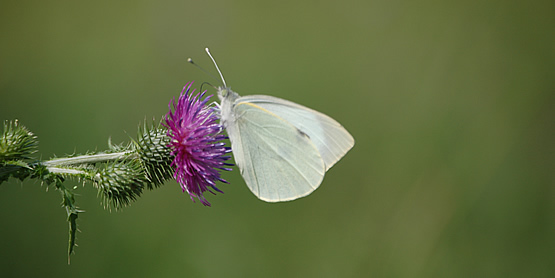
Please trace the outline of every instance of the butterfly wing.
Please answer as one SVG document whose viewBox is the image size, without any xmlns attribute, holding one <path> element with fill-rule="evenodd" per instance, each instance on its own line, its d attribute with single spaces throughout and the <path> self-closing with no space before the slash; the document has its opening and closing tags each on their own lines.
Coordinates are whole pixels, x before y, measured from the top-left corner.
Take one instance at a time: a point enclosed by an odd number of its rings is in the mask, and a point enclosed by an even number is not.
<svg viewBox="0 0 555 278">
<path fill-rule="evenodd" d="M 231 142 L 235 160 L 248 187 L 257 197 L 265 201 L 273 202 L 293 200 L 307 195 L 314 191 L 320 184 L 325 173 L 325 164 L 317 148 L 307 134 L 276 114 L 256 104 L 239 98 L 234 105 L 226 127 Z"/>
<path fill-rule="evenodd" d="M 253 95 L 239 98 L 241 101 L 253 104 L 278 116 L 291 124 L 306 134 L 307 134 L 318 150 L 325 164 L 326 171 L 330 168 L 346 154 L 354 145 L 354 139 L 344 127 L 332 118 L 322 113 L 295 103 L 275 97 L 262 95 Z"/>
</svg>

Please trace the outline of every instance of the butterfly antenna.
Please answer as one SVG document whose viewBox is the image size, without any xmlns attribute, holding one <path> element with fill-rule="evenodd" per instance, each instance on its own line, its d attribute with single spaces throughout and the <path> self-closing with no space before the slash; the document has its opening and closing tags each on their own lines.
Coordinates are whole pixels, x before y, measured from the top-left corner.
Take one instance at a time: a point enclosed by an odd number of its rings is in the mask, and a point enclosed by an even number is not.
<svg viewBox="0 0 555 278">
<path fill-rule="evenodd" d="M 215 60 L 211 54 L 208 48 L 205 48 L 205 50 L 213 62 L 221 78 L 222 82 L 225 88 L 226 87 L 227 87 L 225 80 Z"/>
<path fill-rule="evenodd" d="M 216 81 L 217 79 L 214 75 L 207 71 L 203 68 L 197 64 L 191 59 L 193 58 L 189 58 L 188 57 L 187 62 L 195 66 L 205 73 L 209 75 L 210 77 L 215 79 Z"/>
<path fill-rule="evenodd" d="M 207 85 L 214 88 L 214 89 L 218 89 L 210 83 L 208 82 L 203 82 L 200 87 L 200 91 L 202 92 L 202 89 L 204 85 Z"/>
</svg>

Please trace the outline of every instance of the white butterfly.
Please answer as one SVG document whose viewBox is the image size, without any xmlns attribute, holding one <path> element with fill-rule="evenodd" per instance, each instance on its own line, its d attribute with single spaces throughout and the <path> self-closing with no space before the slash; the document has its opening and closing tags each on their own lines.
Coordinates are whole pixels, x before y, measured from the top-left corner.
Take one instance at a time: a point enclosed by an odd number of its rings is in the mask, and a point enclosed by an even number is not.
<svg viewBox="0 0 555 278">
<path fill-rule="evenodd" d="M 269 202 L 276 202 L 293 200 L 308 195 L 318 188 L 323 179 L 325 172 L 344 156 L 354 146 L 354 139 L 337 121 L 322 113 L 289 101 L 274 97 L 262 95 L 240 96 L 227 87 L 224 79 L 214 59 L 206 47 L 206 51 L 214 63 L 220 75 L 224 86 L 218 88 L 218 96 L 221 101 L 221 121 L 227 132 L 230 140 L 235 161 L 248 187 L 259 199 Z"/>
</svg>

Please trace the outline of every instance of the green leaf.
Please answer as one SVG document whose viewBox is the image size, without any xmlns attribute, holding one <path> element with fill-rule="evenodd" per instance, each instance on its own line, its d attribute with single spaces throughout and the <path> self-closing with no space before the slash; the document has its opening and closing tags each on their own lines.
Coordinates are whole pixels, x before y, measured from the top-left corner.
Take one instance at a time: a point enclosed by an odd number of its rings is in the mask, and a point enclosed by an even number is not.
<svg viewBox="0 0 555 278">
<path fill-rule="evenodd" d="M 68 264 L 71 255 L 74 251 L 76 236 L 77 226 L 76 221 L 78 217 L 78 212 L 69 212 L 68 210 L 69 233 L 68 252 Z"/>
<path fill-rule="evenodd" d="M 26 162 L 15 160 L 17 161 L 6 161 L 0 164 L 0 184 L 6 181 L 11 177 L 17 178 L 22 181 L 31 175 L 33 168 L 29 166 Z"/>
<path fill-rule="evenodd" d="M 62 207 L 66 208 L 67 215 L 67 219 L 69 226 L 68 254 L 68 264 L 69 262 L 70 256 L 74 251 L 76 239 L 77 225 L 76 221 L 78 217 L 78 213 L 82 211 L 77 208 L 75 204 L 75 200 L 73 192 L 63 186 L 63 178 L 59 177 L 55 180 L 57 190 L 58 189 L 62 195 Z"/>
</svg>

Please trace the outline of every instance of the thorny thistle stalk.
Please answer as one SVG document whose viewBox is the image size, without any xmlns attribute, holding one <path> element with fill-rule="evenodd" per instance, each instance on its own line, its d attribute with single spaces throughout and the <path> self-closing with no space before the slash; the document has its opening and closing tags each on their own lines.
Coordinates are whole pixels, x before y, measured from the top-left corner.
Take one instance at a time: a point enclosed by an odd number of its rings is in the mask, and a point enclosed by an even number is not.
<svg viewBox="0 0 555 278">
<path fill-rule="evenodd" d="M 139 198 L 145 189 L 154 189 L 160 186 L 168 179 L 175 178 L 184 191 L 188 193 L 193 201 L 197 197 L 206 207 L 211 205 L 202 194 L 206 191 L 213 193 L 210 189 L 221 192 L 216 186 L 216 181 L 227 183 L 220 175 L 219 170 L 229 171 L 231 164 L 225 162 L 231 157 L 227 155 L 232 150 L 221 141 L 226 138 L 222 133 L 223 128 L 219 123 L 219 113 L 209 102 L 210 97 L 191 91 L 192 82 L 186 85 L 178 99 L 170 101 L 170 110 L 160 124 L 144 124 L 139 128 L 137 138 L 127 144 L 113 145 L 110 141 L 108 150 L 64 157 L 56 157 L 46 161 L 42 161 L 32 157 L 38 150 L 38 140 L 36 136 L 17 121 L 4 121 L 3 132 L 0 138 L 0 184 L 7 182 L 12 178 L 22 181 L 28 178 L 37 180 L 48 186 L 52 186 L 62 194 L 62 206 L 66 209 L 69 225 L 68 259 L 74 250 L 77 227 L 76 222 L 79 213 L 83 212 L 76 204 L 73 190 L 65 186 L 64 182 L 69 179 L 91 184 L 97 189 L 105 208 L 120 209 Z"/>
</svg>

